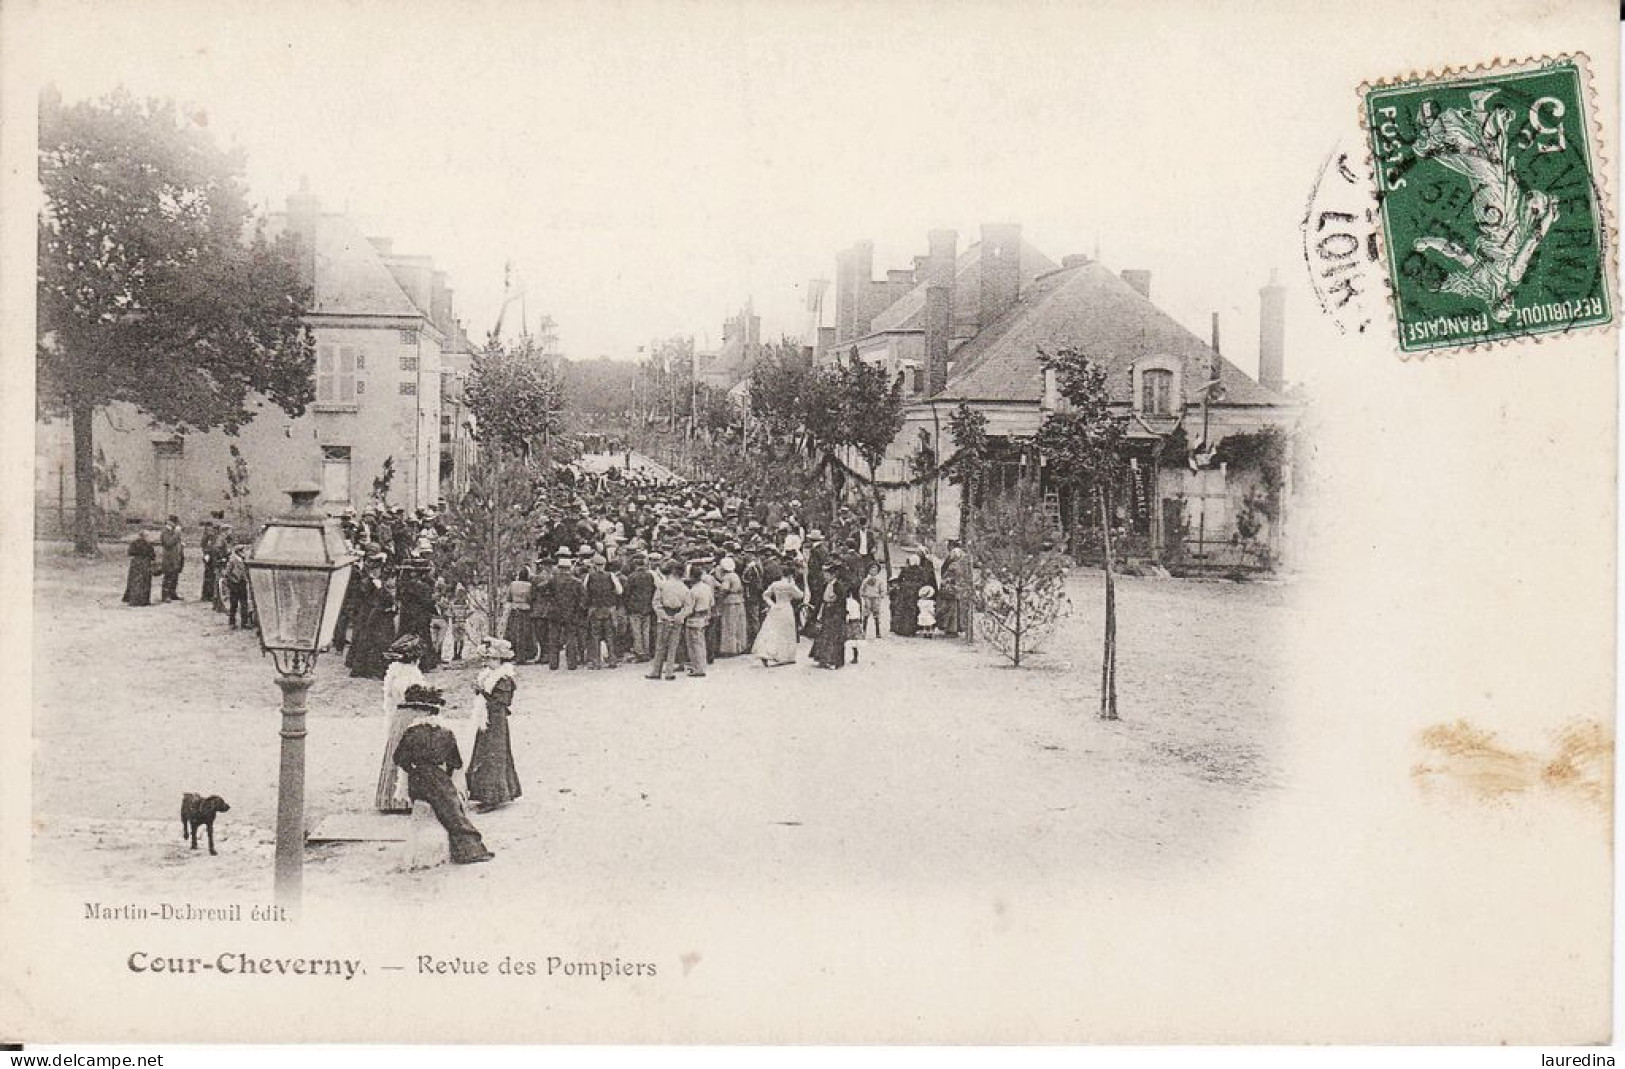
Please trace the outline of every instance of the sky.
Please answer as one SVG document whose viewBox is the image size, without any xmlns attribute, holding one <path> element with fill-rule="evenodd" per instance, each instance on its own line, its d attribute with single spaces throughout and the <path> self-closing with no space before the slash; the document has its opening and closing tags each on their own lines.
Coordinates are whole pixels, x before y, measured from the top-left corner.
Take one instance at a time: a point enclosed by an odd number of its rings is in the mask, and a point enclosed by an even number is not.
<svg viewBox="0 0 1625 1069">
<path fill-rule="evenodd" d="M 275 211 L 304 178 L 326 207 L 351 211 L 368 233 L 394 237 L 396 251 L 430 255 L 448 275 L 470 335 L 482 338 L 500 308 L 505 261 L 525 280 L 527 314 L 554 317 L 566 356 L 628 358 L 653 338 L 681 333 L 717 345 L 724 318 L 753 297 L 766 337 L 804 331 L 807 280 L 833 277 L 836 252 L 860 238 L 874 241 L 876 277 L 924 252 L 928 229 L 953 227 L 967 246 L 986 222 L 1014 222 L 1049 257 L 1098 252 L 1108 267 L 1151 270 L 1153 299 L 1205 340 L 1211 311 L 1221 313 L 1224 353 L 1249 372 L 1256 368 L 1258 289 L 1276 268 L 1289 288 L 1287 377 L 1312 380 L 1316 356 L 1338 338 L 1315 304 L 1302 261 L 1299 223 L 1319 166 L 1354 124 L 1353 80 L 1317 68 L 1296 38 L 1191 4 L 1029 5 L 1013 15 L 990 3 L 682 3 L 290 2 L 208 5 L 151 0 L 145 4 L 49 2 L 30 10 L 36 72 L 72 101 L 114 89 L 177 99 L 224 144 L 242 146 L 254 203 Z M 1212 78 L 1216 58 L 1245 51 L 1249 59 Z M 1279 91 L 1281 69 L 1299 73 L 1291 92 Z"/>
</svg>

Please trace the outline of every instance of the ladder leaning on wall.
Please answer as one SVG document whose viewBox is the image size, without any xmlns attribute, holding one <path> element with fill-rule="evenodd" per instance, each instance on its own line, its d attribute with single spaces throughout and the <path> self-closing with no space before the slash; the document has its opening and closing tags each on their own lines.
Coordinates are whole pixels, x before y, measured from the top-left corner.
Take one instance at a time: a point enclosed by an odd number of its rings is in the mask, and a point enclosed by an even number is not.
<svg viewBox="0 0 1625 1069">
<path fill-rule="evenodd" d="M 1050 530 L 1058 535 L 1064 531 L 1062 520 L 1059 494 L 1055 491 L 1049 491 L 1045 493 L 1043 504 L 1043 512 L 1049 523 Z"/>
</svg>

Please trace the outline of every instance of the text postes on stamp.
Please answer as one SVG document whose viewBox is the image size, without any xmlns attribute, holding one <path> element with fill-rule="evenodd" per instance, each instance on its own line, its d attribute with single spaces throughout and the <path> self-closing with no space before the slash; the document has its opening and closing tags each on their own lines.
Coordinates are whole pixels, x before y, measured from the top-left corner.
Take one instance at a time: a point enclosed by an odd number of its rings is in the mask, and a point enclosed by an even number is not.
<svg viewBox="0 0 1625 1069">
<path fill-rule="evenodd" d="M 1465 347 L 1498 340 L 1602 325 L 1612 321 L 1602 214 L 1583 72 L 1574 60 L 1562 59 L 1519 68 L 1498 68 L 1367 88 L 1363 114 L 1372 143 L 1383 240 L 1402 352 Z"/>
</svg>

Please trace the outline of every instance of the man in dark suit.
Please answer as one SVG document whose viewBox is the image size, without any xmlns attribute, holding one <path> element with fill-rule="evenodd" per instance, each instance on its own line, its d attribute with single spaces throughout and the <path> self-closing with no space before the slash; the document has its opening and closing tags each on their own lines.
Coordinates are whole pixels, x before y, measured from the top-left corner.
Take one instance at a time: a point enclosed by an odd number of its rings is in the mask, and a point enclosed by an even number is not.
<svg viewBox="0 0 1625 1069">
<path fill-rule="evenodd" d="M 624 599 L 630 626 L 633 652 L 636 660 L 642 662 L 650 660 L 653 652 L 654 616 L 652 604 L 656 585 L 656 577 L 644 554 L 636 553 L 630 559 L 631 568 L 625 579 L 625 592 Z"/>
<path fill-rule="evenodd" d="M 548 651 L 550 669 L 557 670 L 559 666 L 560 652 L 564 652 L 567 671 L 578 669 L 584 653 L 582 628 L 578 626 L 578 620 L 584 624 L 586 594 L 584 584 L 572 574 L 571 568 L 573 561 L 566 551 L 561 549 L 553 579 L 547 585 L 547 596 L 550 608 L 550 647 Z"/>
<path fill-rule="evenodd" d="M 171 514 L 161 534 L 162 601 L 167 602 L 180 600 L 178 593 L 178 582 L 184 567 L 184 544 L 178 518 Z"/>
</svg>

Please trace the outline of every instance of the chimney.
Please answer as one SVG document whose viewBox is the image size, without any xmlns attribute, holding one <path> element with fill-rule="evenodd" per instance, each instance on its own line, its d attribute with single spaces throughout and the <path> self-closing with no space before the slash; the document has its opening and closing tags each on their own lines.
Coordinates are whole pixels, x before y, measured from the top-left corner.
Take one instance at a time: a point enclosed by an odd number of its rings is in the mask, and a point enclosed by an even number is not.
<svg viewBox="0 0 1625 1069">
<path fill-rule="evenodd" d="M 449 334 L 451 315 L 450 292 L 446 285 L 447 277 L 443 271 L 435 270 L 431 272 L 431 319 L 435 326 L 444 334 Z"/>
<path fill-rule="evenodd" d="M 1070 254 L 1063 257 L 1061 264 L 1062 268 L 1071 269 L 1088 265 L 1091 261 L 1089 256 L 1082 254 Z"/>
<path fill-rule="evenodd" d="M 953 327 L 952 320 L 952 288 L 937 281 L 927 283 L 924 323 L 925 352 L 927 373 L 925 391 L 926 396 L 935 396 L 946 388 Z"/>
<path fill-rule="evenodd" d="M 1150 300 L 1151 271 L 1147 270 L 1124 269 L 1121 274 L 1122 279 L 1145 299 Z"/>
<path fill-rule="evenodd" d="M 289 223 L 289 231 L 295 243 L 295 257 L 301 282 L 314 290 L 316 283 L 316 250 L 317 232 L 321 209 L 320 200 L 309 192 L 308 179 L 301 177 L 299 191 L 287 197 L 287 212 Z"/>
<path fill-rule="evenodd" d="M 386 257 L 392 255 L 393 251 L 393 239 L 389 237 L 369 237 L 369 241 L 380 255 Z"/>
<path fill-rule="evenodd" d="M 949 229 L 931 230 L 928 235 L 928 256 L 924 258 L 927 266 L 924 273 L 920 275 L 921 280 L 927 282 L 938 282 L 951 287 L 955 282 L 957 258 L 957 231 Z"/>
<path fill-rule="evenodd" d="M 874 315 L 879 309 L 875 308 L 872 296 L 873 268 L 873 243 L 866 240 L 855 243 L 852 250 L 853 291 L 854 295 L 852 332 L 846 340 L 851 341 L 867 336 Z"/>
<path fill-rule="evenodd" d="M 1017 303 L 1020 295 L 1021 268 L 1020 264 L 1021 230 L 1019 224 L 985 224 L 981 227 L 979 327 L 985 329 Z"/>
<path fill-rule="evenodd" d="M 853 337 L 852 324 L 855 318 L 856 298 L 852 251 L 848 249 L 837 252 L 836 277 L 836 307 L 835 342 L 842 343 Z"/>
<path fill-rule="evenodd" d="M 1270 280 L 1260 291 L 1259 383 L 1269 389 L 1280 393 L 1284 387 L 1285 288 L 1278 282 L 1278 271 L 1272 269 Z"/>
<path fill-rule="evenodd" d="M 1219 313 L 1214 310 L 1211 314 L 1211 349 L 1216 356 L 1221 353 L 1220 342 L 1220 324 Z"/>
</svg>

